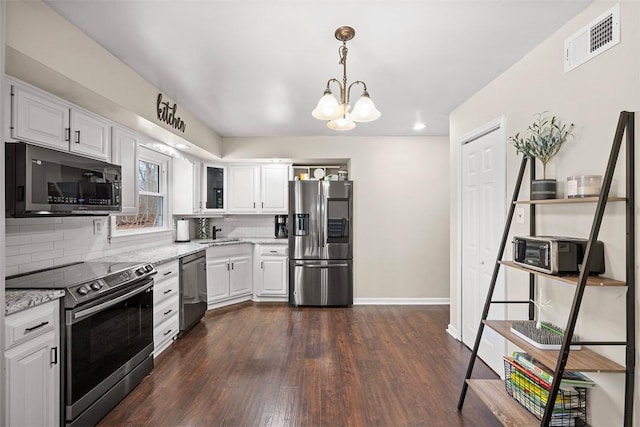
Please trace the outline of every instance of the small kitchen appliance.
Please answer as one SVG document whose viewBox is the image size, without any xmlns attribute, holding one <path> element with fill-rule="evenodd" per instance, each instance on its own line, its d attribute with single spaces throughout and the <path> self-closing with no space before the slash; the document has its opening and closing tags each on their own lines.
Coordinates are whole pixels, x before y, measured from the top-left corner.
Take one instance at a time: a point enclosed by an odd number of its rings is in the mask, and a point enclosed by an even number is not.
<svg viewBox="0 0 640 427">
<path fill-rule="evenodd" d="M 6 289 L 64 289 L 61 337 L 63 348 L 61 355 L 61 376 L 63 380 L 62 417 L 61 426 L 80 426 L 95 425 L 153 369 L 153 292 L 154 280 L 152 276 L 157 273 L 152 264 L 124 262 L 82 262 L 6 278 Z"/>
<path fill-rule="evenodd" d="M 513 263 L 535 270 L 552 275 L 578 274 L 583 263 L 587 240 L 568 237 L 549 237 L 541 236 L 531 237 L 527 236 L 523 237 L 515 236 L 513 240 Z M 589 275 L 595 275 L 605 273 L 604 248 L 603 242 L 597 241 L 593 244 L 591 261 L 589 267 Z"/>
<path fill-rule="evenodd" d="M 274 235 L 275 238 L 288 238 L 288 215 L 275 215 L 274 222 L 275 226 Z"/>
<path fill-rule="evenodd" d="M 189 225 L 191 221 L 183 219 L 176 221 L 176 242 L 189 242 L 190 240 Z"/>
</svg>

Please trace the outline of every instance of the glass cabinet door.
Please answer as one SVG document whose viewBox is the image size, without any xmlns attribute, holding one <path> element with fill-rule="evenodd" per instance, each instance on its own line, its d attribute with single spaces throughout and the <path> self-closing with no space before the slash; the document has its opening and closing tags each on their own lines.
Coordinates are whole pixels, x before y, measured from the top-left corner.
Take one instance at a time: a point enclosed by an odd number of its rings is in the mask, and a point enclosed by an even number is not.
<svg viewBox="0 0 640 427">
<path fill-rule="evenodd" d="M 220 165 L 208 164 L 204 164 L 203 173 L 203 200 L 202 202 L 204 211 L 224 211 L 226 207 L 226 186 L 227 182 L 226 167 Z"/>
</svg>

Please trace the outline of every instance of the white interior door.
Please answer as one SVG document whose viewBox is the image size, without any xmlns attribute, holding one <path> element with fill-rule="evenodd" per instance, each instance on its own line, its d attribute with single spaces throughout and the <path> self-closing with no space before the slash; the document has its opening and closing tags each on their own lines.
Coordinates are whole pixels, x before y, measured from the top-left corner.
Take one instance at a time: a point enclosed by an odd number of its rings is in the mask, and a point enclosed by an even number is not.
<svg viewBox="0 0 640 427">
<path fill-rule="evenodd" d="M 468 140 L 462 147 L 461 167 L 462 179 L 462 258 L 461 262 L 462 272 L 462 308 L 462 341 L 472 349 L 474 345 L 496 258 L 505 219 L 505 167 L 504 136 L 498 127 Z M 497 373 L 503 372 L 502 360 L 506 347 L 505 340 L 489 328 L 485 328 L 478 355 Z M 493 305 L 488 319 L 504 319 L 504 305 Z M 504 289 L 503 278 L 499 276 L 493 299 L 504 300 Z"/>
</svg>

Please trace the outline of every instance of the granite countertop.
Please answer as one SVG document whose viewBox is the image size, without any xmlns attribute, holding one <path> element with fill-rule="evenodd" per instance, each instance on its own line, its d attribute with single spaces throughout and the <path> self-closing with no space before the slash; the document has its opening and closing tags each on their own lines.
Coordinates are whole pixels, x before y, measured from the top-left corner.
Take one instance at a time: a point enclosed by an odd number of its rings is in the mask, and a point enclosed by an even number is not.
<svg viewBox="0 0 640 427">
<path fill-rule="evenodd" d="M 5 290 L 5 316 L 51 301 L 65 297 L 65 290 L 31 290 Z"/>
<path fill-rule="evenodd" d="M 99 259 L 100 261 L 111 262 L 121 262 L 128 261 L 144 263 L 150 263 L 157 265 L 172 261 L 184 256 L 189 255 L 204 250 L 209 247 L 226 246 L 242 244 L 269 244 L 288 245 L 288 239 L 262 238 L 242 238 L 235 240 L 229 240 L 226 238 L 221 238 L 216 240 L 204 239 L 195 239 L 189 242 L 176 242 L 172 244 L 156 248 L 147 248 L 111 256 Z"/>
</svg>

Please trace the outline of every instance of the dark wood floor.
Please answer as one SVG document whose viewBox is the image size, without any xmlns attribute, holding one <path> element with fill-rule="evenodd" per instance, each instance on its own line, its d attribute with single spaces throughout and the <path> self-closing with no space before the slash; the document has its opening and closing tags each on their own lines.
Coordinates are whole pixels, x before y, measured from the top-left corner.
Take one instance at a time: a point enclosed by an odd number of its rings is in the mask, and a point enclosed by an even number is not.
<svg viewBox="0 0 640 427">
<path fill-rule="evenodd" d="M 201 323 L 158 357 L 154 371 L 101 422 L 100 426 L 133 425 L 166 426 L 494 426 L 501 425 L 471 391 L 468 395 L 463 410 L 459 414 L 455 408 L 470 351 L 445 332 L 450 313 L 447 306 L 358 306 L 346 309 L 291 309 L 286 304 L 248 304 L 222 313 L 208 313 Z M 474 377 L 497 378 L 490 370 L 478 361 Z"/>
</svg>

